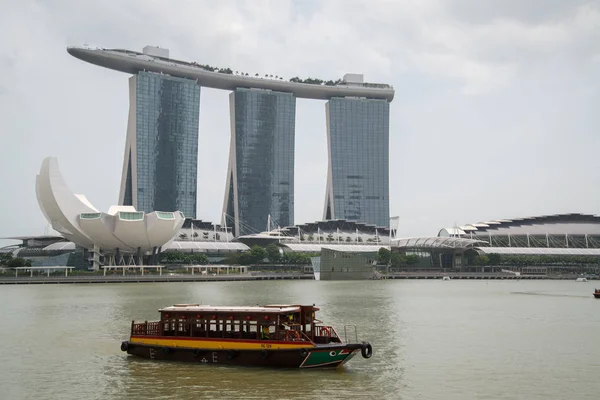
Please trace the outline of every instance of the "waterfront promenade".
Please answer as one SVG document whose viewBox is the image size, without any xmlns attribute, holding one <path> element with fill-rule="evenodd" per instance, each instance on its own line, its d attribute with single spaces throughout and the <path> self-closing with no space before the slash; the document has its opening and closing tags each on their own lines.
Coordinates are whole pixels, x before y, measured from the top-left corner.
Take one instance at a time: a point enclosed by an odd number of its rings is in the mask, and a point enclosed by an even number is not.
<svg viewBox="0 0 600 400">
<path fill-rule="evenodd" d="M 119 274 L 101 275 L 87 274 L 83 275 L 55 276 L 38 275 L 30 276 L 0 276 L 0 285 L 23 284 L 84 284 L 107 283 L 140 283 L 163 282 L 207 282 L 240 281 L 285 280 L 314 280 L 314 273 L 292 272 L 288 273 L 280 272 L 252 272 L 254 273 L 236 274 L 204 275 L 187 273 L 179 274 L 131 274 L 123 275 Z M 579 276 L 575 274 L 559 275 L 518 275 L 503 273 L 459 273 L 437 272 L 404 272 L 402 273 L 391 273 L 387 275 L 379 274 L 377 279 L 411 279 L 440 280 L 447 276 L 452 280 L 576 280 Z M 597 280 L 600 278 L 587 276 L 587 280 Z"/>
<path fill-rule="evenodd" d="M 531 275 L 523 274 L 519 275 L 508 273 L 479 273 L 457 272 L 410 272 L 392 273 L 385 275 L 380 275 L 380 279 L 442 279 L 447 276 L 451 279 L 465 279 L 469 280 L 478 279 L 483 280 L 487 279 L 498 280 L 517 280 L 521 279 L 534 280 L 575 280 L 581 275 L 575 274 L 564 274 L 560 275 L 554 274 L 541 274 Z M 587 276 L 587 280 L 596 280 L 600 278 L 596 276 L 594 277 Z"/>
<path fill-rule="evenodd" d="M 162 282 L 208 282 L 233 281 L 285 280 L 300 279 L 314 279 L 314 275 L 306 273 L 255 273 L 251 274 L 224 274 L 220 275 L 180 274 L 150 274 L 122 275 L 118 274 L 106 275 L 94 275 L 90 274 L 82 275 L 58 276 L 46 276 L 44 275 L 16 277 L 12 276 L 0 276 L 0 285 L 15 284 L 83 284 L 106 283 L 139 283 Z"/>
</svg>

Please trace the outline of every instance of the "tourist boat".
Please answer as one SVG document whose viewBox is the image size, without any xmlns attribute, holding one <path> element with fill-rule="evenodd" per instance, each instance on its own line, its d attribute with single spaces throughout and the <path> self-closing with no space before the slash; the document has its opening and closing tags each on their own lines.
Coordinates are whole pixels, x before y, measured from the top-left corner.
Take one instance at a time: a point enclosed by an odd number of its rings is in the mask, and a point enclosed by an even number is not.
<svg viewBox="0 0 600 400">
<path fill-rule="evenodd" d="M 593 294 L 595 298 L 600 298 L 600 289 L 595 289 L 594 293 Z"/>
<path fill-rule="evenodd" d="M 333 326 L 325 325 L 314 316 L 319 308 L 308 305 L 273 305 L 249 307 L 215 306 L 192 304 L 178 304 L 158 310 L 161 316 L 160 321 L 138 323 L 132 321 L 130 339 L 121 343 L 121 350 L 129 354 L 157 360 L 175 360 L 210 364 L 256 366 L 284 368 L 311 368 L 340 367 L 360 352 L 364 358 L 370 358 L 373 351 L 369 342 L 358 342 L 355 325 L 344 326 L 344 341 Z M 353 334 L 357 342 L 347 343 L 347 334 Z"/>
<path fill-rule="evenodd" d="M 576 280 L 576 282 L 588 282 L 587 278 L 583 277 L 578 277 Z"/>
</svg>

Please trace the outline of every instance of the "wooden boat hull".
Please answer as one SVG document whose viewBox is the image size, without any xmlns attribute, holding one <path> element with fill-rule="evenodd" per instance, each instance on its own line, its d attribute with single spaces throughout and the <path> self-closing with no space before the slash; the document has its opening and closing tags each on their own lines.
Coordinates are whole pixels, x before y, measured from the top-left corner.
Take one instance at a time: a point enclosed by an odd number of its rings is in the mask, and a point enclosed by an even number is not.
<svg viewBox="0 0 600 400">
<path fill-rule="evenodd" d="M 358 352 L 369 358 L 372 353 L 369 343 L 355 344 L 341 344 L 319 345 L 315 347 L 306 347 L 291 349 L 252 349 L 244 350 L 162 346 L 164 345 L 134 343 L 126 341 L 121 343 L 121 349 L 129 354 L 141 357 L 158 360 L 166 360 L 210 364 L 265 367 L 274 368 L 333 368 L 341 366 L 354 357 Z"/>
<path fill-rule="evenodd" d="M 595 293 L 593 294 L 595 298 L 600 298 L 600 293 Z"/>
</svg>

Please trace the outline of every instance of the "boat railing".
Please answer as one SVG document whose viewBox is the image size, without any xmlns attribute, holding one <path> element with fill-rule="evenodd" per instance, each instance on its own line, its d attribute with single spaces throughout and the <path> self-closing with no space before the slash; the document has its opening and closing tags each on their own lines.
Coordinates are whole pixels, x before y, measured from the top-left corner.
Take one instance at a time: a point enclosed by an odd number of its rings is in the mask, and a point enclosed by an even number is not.
<svg viewBox="0 0 600 400">
<path fill-rule="evenodd" d="M 160 336 L 162 331 L 161 321 L 155 322 L 150 322 L 146 321 L 143 323 L 136 323 L 132 320 L 132 325 L 131 334 L 133 335 L 156 336 Z"/>
<path fill-rule="evenodd" d="M 349 343 L 348 338 L 348 332 L 352 333 L 352 329 L 354 331 L 355 339 L 355 343 L 358 343 L 358 338 L 356 325 L 344 325 L 344 335 L 345 343 Z"/>
<path fill-rule="evenodd" d="M 332 339 L 336 339 L 341 342 L 341 339 L 334 327 L 332 326 L 320 325 L 322 326 L 315 326 L 315 337 L 327 339 L 325 340 L 329 341 Z"/>
</svg>

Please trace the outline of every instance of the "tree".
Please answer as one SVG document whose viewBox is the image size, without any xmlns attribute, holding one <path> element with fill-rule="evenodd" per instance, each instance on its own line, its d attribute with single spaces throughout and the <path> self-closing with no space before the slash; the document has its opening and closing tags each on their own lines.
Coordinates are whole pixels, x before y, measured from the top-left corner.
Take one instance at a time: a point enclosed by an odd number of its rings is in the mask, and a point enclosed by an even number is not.
<svg viewBox="0 0 600 400">
<path fill-rule="evenodd" d="M 281 258 L 281 254 L 280 253 L 279 248 L 276 244 L 272 243 L 271 243 L 265 249 L 267 253 L 269 261 L 273 263 L 275 263 L 279 262 Z"/>
<path fill-rule="evenodd" d="M 17 257 L 18 258 L 13 258 L 8 262 L 7 267 L 12 269 L 17 268 L 29 266 L 31 266 L 31 263 L 28 259 L 27 261 L 29 261 L 29 265 L 28 266 L 25 259 Z"/>
<path fill-rule="evenodd" d="M 13 258 L 13 257 L 12 253 L 9 252 L 7 253 L 0 254 L 0 266 L 7 266 Z"/>
<path fill-rule="evenodd" d="M 334 238 L 333 234 L 329 233 L 331 234 L 328 234 L 327 239 L 328 242 L 332 242 L 334 239 Z"/>
<path fill-rule="evenodd" d="M 391 259 L 391 251 L 383 247 L 379 249 L 377 259 L 378 257 L 378 262 L 381 264 L 387 265 L 390 263 Z"/>
<path fill-rule="evenodd" d="M 208 239 L 209 235 L 209 233 L 207 232 L 203 232 L 203 237 L 206 241 Z"/>
<path fill-rule="evenodd" d="M 186 240 L 188 236 L 187 235 L 186 233 L 183 233 L 179 235 L 179 238 L 183 240 Z"/>
<path fill-rule="evenodd" d="M 305 253 L 297 253 L 291 252 L 289 253 L 285 253 L 283 259 L 283 263 L 287 264 L 304 265 L 309 265 L 311 262 L 310 255 Z"/>
<path fill-rule="evenodd" d="M 349 236 L 346 237 L 346 242 L 348 242 L 348 243 L 352 241 L 352 238 Z"/>
<path fill-rule="evenodd" d="M 502 258 L 500 254 L 494 253 L 488 255 L 488 261 L 490 265 L 496 266 L 501 264 L 502 260 Z"/>
<path fill-rule="evenodd" d="M 480 266 L 484 266 L 489 264 L 489 260 L 487 256 L 485 255 L 479 255 L 474 258 L 474 264 Z"/>
<path fill-rule="evenodd" d="M 314 236 L 312 233 L 308 235 L 308 241 L 312 242 L 313 240 L 314 242 Z"/>
<path fill-rule="evenodd" d="M 226 264 L 231 265 L 235 265 L 240 264 L 240 262 L 239 258 L 240 254 L 238 253 L 229 253 L 225 258 L 225 260 Z"/>
<path fill-rule="evenodd" d="M 253 263 L 259 263 L 263 261 L 268 255 L 266 250 L 260 246 L 256 245 L 254 245 L 250 250 L 251 257 Z"/>
<path fill-rule="evenodd" d="M 189 256 L 189 262 L 192 264 L 198 264 L 202 265 L 207 264 L 209 260 L 208 259 L 207 255 L 202 253 L 198 253 L 200 254 L 193 254 Z"/>
<path fill-rule="evenodd" d="M 391 253 L 390 260 L 393 267 L 402 267 L 406 265 L 406 255 L 398 253 Z"/>
<path fill-rule="evenodd" d="M 194 232 L 192 236 L 194 239 L 194 241 L 197 237 L 198 239 L 199 234 L 196 232 Z"/>
<path fill-rule="evenodd" d="M 414 265 L 418 263 L 419 262 L 419 258 L 417 255 L 413 254 L 408 254 L 410 255 L 406 255 L 406 263 L 409 265 Z"/>
</svg>

